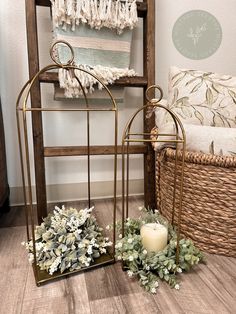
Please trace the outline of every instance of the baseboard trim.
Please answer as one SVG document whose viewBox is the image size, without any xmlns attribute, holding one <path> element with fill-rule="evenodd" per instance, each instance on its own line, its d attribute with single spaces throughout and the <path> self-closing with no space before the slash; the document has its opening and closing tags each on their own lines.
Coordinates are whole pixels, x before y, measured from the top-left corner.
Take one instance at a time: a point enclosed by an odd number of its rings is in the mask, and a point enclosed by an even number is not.
<svg viewBox="0 0 236 314">
<path fill-rule="evenodd" d="M 68 201 L 83 200 L 87 199 L 87 182 L 81 183 L 60 184 L 50 185 L 47 186 L 47 198 L 49 203 L 53 202 L 62 201 Z M 113 197 L 113 181 L 104 181 L 102 182 L 91 182 L 91 199 L 105 199 Z M 16 206 L 24 204 L 23 193 L 23 187 L 10 187 L 10 206 Z M 134 180 L 130 180 L 129 185 L 129 195 L 143 195 L 144 191 L 144 185 L 142 179 L 136 179 Z M 121 196 L 121 186 L 122 188 L 121 181 L 117 181 L 117 197 Z M 33 186 L 33 201 L 35 204 L 35 186 Z"/>
</svg>

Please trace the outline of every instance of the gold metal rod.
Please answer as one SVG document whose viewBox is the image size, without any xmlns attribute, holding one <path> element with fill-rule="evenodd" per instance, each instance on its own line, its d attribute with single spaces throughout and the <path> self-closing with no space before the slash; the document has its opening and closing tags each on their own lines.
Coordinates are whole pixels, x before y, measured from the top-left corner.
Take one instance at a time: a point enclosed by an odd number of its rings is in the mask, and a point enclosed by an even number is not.
<svg viewBox="0 0 236 314">
<path fill-rule="evenodd" d="M 125 233 L 124 229 L 125 215 L 125 143 L 123 139 L 122 144 L 122 237 L 124 237 Z"/>
<path fill-rule="evenodd" d="M 86 102 L 86 106 L 87 112 L 86 111 L 87 129 L 87 172 L 88 180 L 87 184 L 88 194 L 88 207 L 91 208 L 91 183 L 90 164 L 90 113 L 88 99 L 86 95 L 84 87 L 83 87 L 81 82 L 77 76 L 75 75 L 74 70 L 70 70 L 73 71 L 73 74 L 79 84 L 83 94 L 84 98 Z M 73 52 L 73 49 L 72 50 Z"/>
<path fill-rule="evenodd" d="M 27 206 L 27 197 L 25 179 L 25 172 L 23 159 L 22 144 L 21 136 L 20 120 L 19 115 L 19 111 L 16 111 L 17 128 L 18 138 L 19 147 L 20 157 L 21 173 L 22 177 L 23 191 L 24 204 L 24 208 L 26 223 L 27 241 L 29 241 L 30 240 L 29 231 L 28 211 Z"/>
<path fill-rule="evenodd" d="M 151 135 L 153 134 L 149 132 L 146 132 L 142 133 L 130 133 L 126 134 L 129 136 L 134 135 Z"/>
<path fill-rule="evenodd" d="M 114 190 L 113 213 L 113 255 L 115 259 L 115 252 L 116 234 L 116 223 L 117 197 L 117 157 L 118 153 L 117 149 L 118 145 L 118 112 L 116 109 L 115 114 L 115 121 L 114 140 L 115 144 L 114 159 Z"/>
<path fill-rule="evenodd" d="M 180 186 L 180 191 L 179 208 L 177 224 L 177 241 L 176 260 L 176 265 L 179 265 L 180 244 L 181 225 L 182 208 L 183 200 L 183 194 L 184 176 L 185 159 L 186 147 L 186 142 L 185 140 L 183 144 L 182 159 L 181 167 Z"/>
<path fill-rule="evenodd" d="M 91 172 L 90 163 L 90 113 L 91 112 L 87 111 L 87 143 L 88 152 L 87 153 L 87 158 L 88 182 L 88 205 L 90 209 L 91 207 L 91 175 L 90 170 Z M 87 97 L 86 99 L 87 105 L 88 107 Z"/>
<path fill-rule="evenodd" d="M 23 109 L 19 107 L 20 101 L 23 94 L 29 85 L 31 81 L 31 79 L 29 79 L 24 85 L 21 90 L 17 98 L 16 105 L 16 110 L 18 111 Z"/>
<path fill-rule="evenodd" d="M 163 143 L 183 143 L 183 140 L 153 140 L 149 139 L 151 140 L 147 139 L 124 139 L 125 142 L 144 142 L 149 143 L 147 142 L 152 143 L 150 142 L 156 143 L 160 143 L 158 142 Z"/>
<path fill-rule="evenodd" d="M 126 148 L 127 146 L 126 155 L 126 219 L 128 218 L 129 212 L 129 143 L 128 141 Z"/>
<path fill-rule="evenodd" d="M 31 175 L 30 164 L 29 153 L 28 134 L 27 121 L 26 112 L 23 112 L 23 125 L 24 129 L 25 149 L 26 164 L 27 174 L 28 187 L 29 203 L 29 207 L 31 222 L 31 229 L 32 235 L 33 249 L 34 261 L 34 265 L 37 265 L 36 246 L 34 226 L 34 218 L 33 207 L 32 190 Z M 38 280 L 38 272 L 36 266 L 34 270 L 35 271 L 35 275 L 37 282 Z"/>
<path fill-rule="evenodd" d="M 155 136 L 159 137 L 160 136 L 169 136 L 176 137 L 176 134 L 167 134 L 159 133 L 156 135 L 152 133 L 129 133 L 128 132 L 127 137 L 132 135 L 134 136 L 138 135 L 136 136 L 141 135 Z M 180 135 L 179 138 L 181 139 Z"/>
<path fill-rule="evenodd" d="M 100 112 L 107 111 L 115 111 L 115 110 L 110 108 L 110 109 L 103 108 L 97 109 L 99 108 L 89 108 L 91 109 L 83 108 L 27 108 L 23 111 L 37 111 L 48 112 L 46 111 L 53 112 L 76 112 L 74 111 L 82 112 L 93 111 L 97 112 L 102 111 Z"/>
<path fill-rule="evenodd" d="M 26 227 L 27 239 L 28 243 L 30 241 L 29 222 L 29 211 L 27 201 L 26 181 L 25 175 L 25 171 L 23 157 L 23 152 L 22 137 L 19 114 L 20 114 L 19 106 L 21 98 L 23 94 L 29 85 L 31 81 L 31 79 L 29 79 L 24 85 L 21 90 L 17 98 L 16 105 L 16 115 L 17 127 L 18 139 L 20 158 L 21 172 L 22 178 L 23 192 L 24 204 L 24 208 L 26 223 Z M 23 115 L 22 117 L 22 124 L 23 122 Z"/>
<path fill-rule="evenodd" d="M 172 211 L 172 225 L 174 224 L 175 214 L 176 197 L 176 191 L 177 177 L 178 161 L 178 143 L 176 143 L 175 158 L 174 179 L 173 194 Z M 179 136 L 177 135 L 179 135 L 178 132 L 179 132 L 178 125 L 174 119 L 176 127 L 176 140 Z"/>
<path fill-rule="evenodd" d="M 172 218 L 171 216 L 172 225 L 174 225 L 175 213 L 176 194 L 177 173 L 178 159 L 178 143 L 176 143 L 175 157 L 174 172 L 174 178 L 173 193 L 172 210 Z"/>
</svg>

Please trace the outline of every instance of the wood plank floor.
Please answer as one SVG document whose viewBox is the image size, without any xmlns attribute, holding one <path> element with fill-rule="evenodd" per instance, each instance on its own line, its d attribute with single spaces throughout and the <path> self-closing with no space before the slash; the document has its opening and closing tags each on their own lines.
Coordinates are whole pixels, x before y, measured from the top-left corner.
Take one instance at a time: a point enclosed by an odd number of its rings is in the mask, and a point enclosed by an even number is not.
<svg viewBox="0 0 236 314">
<path fill-rule="evenodd" d="M 28 263 L 26 251 L 20 244 L 26 237 L 24 222 L 24 214 L 21 207 L 16 207 L 0 218 L 0 314 L 25 313 L 49 314 L 53 313 L 58 314 L 76 313 L 80 314 L 89 313 L 103 314 L 116 313 L 138 313 L 204 313 L 209 314 L 236 313 L 236 259 L 213 255 L 207 255 L 207 264 L 198 266 L 191 272 L 182 277 L 181 289 L 178 291 L 171 289 L 164 282 L 160 286 L 157 295 L 151 295 L 143 291 L 135 280 L 128 278 L 121 268 L 119 263 L 81 273 L 36 287 L 32 269 Z M 100 200 L 95 202 L 95 209 L 99 211 L 98 220 L 107 224 L 109 216 L 104 211 L 112 210 L 112 202 L 108 200 Z M 142 203 L 142 198 L 132 197 L 130 201 L 130 208 L 133 213 Z M 70 203 L 83 208 L 86 204 Z M 121 203 L 118 201 L 118 213 L 120 214 Z"/>
</svg>

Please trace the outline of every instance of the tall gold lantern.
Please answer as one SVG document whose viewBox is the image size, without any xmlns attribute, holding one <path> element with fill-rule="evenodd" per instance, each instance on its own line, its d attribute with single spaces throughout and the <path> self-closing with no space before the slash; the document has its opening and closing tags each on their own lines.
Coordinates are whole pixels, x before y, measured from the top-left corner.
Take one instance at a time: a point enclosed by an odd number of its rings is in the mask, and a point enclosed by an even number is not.
<svg viewBox="0 0 236 314">
<path fill-rule="evenodd" d="M 179 256 L 180 226 L 182 210 L 183 185 L 184 175 L 184 161 L 186 146 L 186 140 L 184 128 L 178 116 L 166 107 L 160 104 L 163 96 L 163 90 L 157 85 L 153 85 L 148 88 L 146 92 L 146 98 L 147 104 L 136 111 L 130 119 L 124 130 L 122 140 L 122 235 L 124 238 L 124 226 L 126 220 L 129 216 L 129 150 L 131 145 L 137 143 L 149 144 L 154 143 L 163 143 L 175 145 L 175 163 L 173 177 L 174 177 L 173 194 L 173 201 L 172 208 L 170 208 L 172 226 L 176 221 L 177 237 L 176 261 L 177 265 L 179 261 Z M 134 122 L 139 113 L 145 113 L 149 111 L 153 114 L 156 109 L 164 110 L 169 113 L 173 121 L 175 132 L 171 134 L 164 134 L 158 133 L 155 135 L 152 133 L 132 133 L 132 127 Z M 161 96 L 157 99 L 150 99 L 149 94 L 150 92 L 154 93 L 157 89 Z M 178 160 L 179 150 L 183 151 L 181 161 Z M 176 200 L 178 193 L 178 203 Z"/>
<path fill-rule="evenodd" d="M 23 186 L 23 191 L 25 208 L 26 220 L 27 240 L 33 242 L 33 251 L 34 259 L 33 268 L 35 276 L 36 284 L 39 285 L 50 280 L 93 267 L 109 264 L 115 262 L 115 236 L 116 232 L 115 228 L 116 216 L 116 196 L 117 174 L 117 141 L 118 119 L 117 105 L 110 91 L 104 83 L 97 77 L 90 72 L 74 65 L 74 52 L 71 46 L 67 42 L 59 41 L 54 43 L 50 51 L 51 58 L 55 63 L 45 67 L 28 80 L 22 89 L 18 97 L 16 105 L 16 113 L 18 133 L 20 155 Z M 111 250 L 107 253 L 100 256 L 94 263 L 87 267 L 79 270 L 67 271 L 60 273 L 59 271 L 51 275 L 44 271 L 40 270 L 37 264 L 35 230 L 35 216 L 33 202 L 32 177 L 32 170 L 30 164 L 30 146 L 29 137 L 31 134 L 28 124 L 29 117 L 35 112 L 42 115 L 43 112 L 69 112 L 86 113 L 86 123 L 87 143 L 84 154 L 87 158 L 88 178 L 87 182 L 88 196 L 88 207 L 91 207 L 91 190 L 90 167 L 91 148 L 90 147 L 90 112 L 99 112 L 103 114 L 110 112 L 113 116 L 114 145 L 113 160 L 114 166 L 113 173 L 114 185 L 113 198 L 112 225 L 113 223 L 112 245 Z M 74 74 L 74 70 L 81 71 L 93 77 L 99 84 L 103 86 L 104 90 L 109 97 L 110 103 L 107 107 L 91 106 L 85 90 L 76 75 L 74 76 L 79 83 L 85 104 L 83 108 L 78 104 L 72 108 L 63 108 L 46 107 L 34 108 L 29 105 L 29 98 L 31 90 L 34 85 L 38 80 L 40 75 L 48 71 L 62 69 L 73 72 Z M 72 58 L 65 64 L 60 63 L 54 56 L 54 50 L 56 44 L 61 44 L 66 45 L 71 52 Z"/>
</svg>

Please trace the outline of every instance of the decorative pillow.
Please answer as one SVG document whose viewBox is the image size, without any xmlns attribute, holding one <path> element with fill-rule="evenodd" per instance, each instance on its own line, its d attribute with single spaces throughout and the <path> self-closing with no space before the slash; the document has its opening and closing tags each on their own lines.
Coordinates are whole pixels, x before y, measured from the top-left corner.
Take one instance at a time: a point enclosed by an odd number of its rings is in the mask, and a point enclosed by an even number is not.
<svg viewBox="0 0 236 314">
<path fill-rule="evenodd" d="M 195 125 L 183 124 L 185 130 L 186 136 L 186 147 L 187 151 L 198 152 L 209 154 L 218 155 L 223 155 L 236 156 L 236 128 L 231 128 L 233 129 L 219 127 L 203 126 Z M 169 123 L 159 129 L 158 132 L 161 133 L 174 133 L 174 128 L 173 123 Z M 157 142 L 152 144 L 155 150 L 159 150 L 167 146 L 174 146 L 174 145 L 159 143 Z M 155 128 L 153 131 L 153 139 L 155 135 Z M 165 139 L 172 139 L 169 137 Z"/>
<path fill-rule="evenodd" d="M 179 116 L 183 123 L 189 124 L 213 126 L 216 127 L 236 127 L 236 77 L 221 75 L 210 72 L 206 72 L 191 70 L 185 70 L 175 67 L 171 67 L 170 71 L 169 86 L 168 107 L 174 111 Z M 171 116 L 166 112 L 163 122 L 166 123 L 171 122 Z"/>
</svg>

